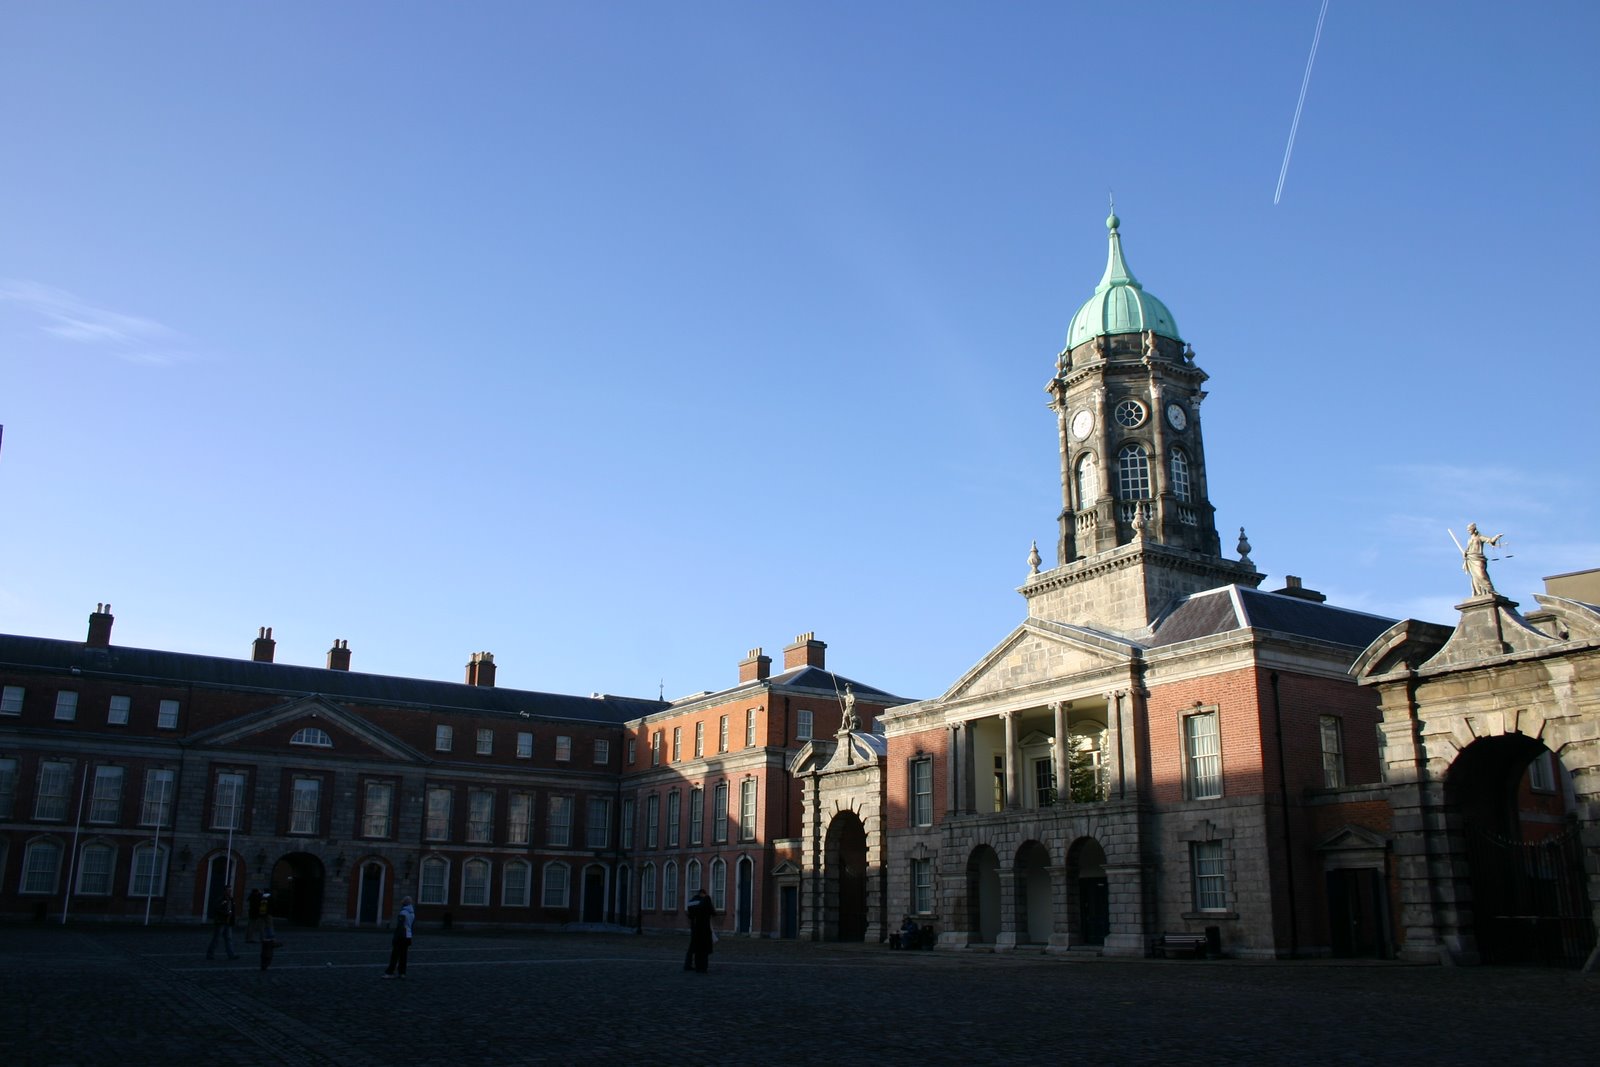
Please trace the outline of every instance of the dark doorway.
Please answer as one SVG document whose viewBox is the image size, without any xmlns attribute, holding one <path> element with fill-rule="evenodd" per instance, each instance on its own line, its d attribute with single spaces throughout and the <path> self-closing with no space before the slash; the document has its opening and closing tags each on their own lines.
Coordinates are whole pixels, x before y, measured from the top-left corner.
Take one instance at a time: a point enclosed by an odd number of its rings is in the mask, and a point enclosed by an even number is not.
<svg viewBox="0 0 1600 1067">
<path fill-rule="evenodd" d="M 617 887 L 615 897 L 615 914 L 614 921 L 620 924 L 629 925 L 631 917 L 630 897 L 631 885 L 631 872 L 629 867 L 621 866 L 617 873 Z"/>
<path fill-rule="evenodd" d="M 605 917 L 605 870 L 598 866 L 590 866 L 585 869 L 583 885 L 583 899 L 581 920 L 586 923 L 602 923 Z"/>
<path fill-rule="evenodd" d="M 1049 854 L 1041 843 L 1034 841 L 1024 844 L 1018 853 L 1016 861 L 1015 896 L 1019 943 L 1043 945 L 1049 942 L 1054 923 L 1054 905 L 1049 866 Z"/>
<path fill-rule="evenodd" d="M 210 860 L 207 869 L 207 885 L 202 914 L 209 918 L 216 902 L 224 893 L 224 888 L 228 886 L 230 894 L 234 900 L 236 915 L 241 912 L 240 887 L 232 876 L 233 865 L 228 855 L 217 855 Z"/>
<path fill-rule="evenodd" d="M 1579 829 L 1566 807 L 1566 774 L 1541 743 L 1520 733 L 1479 739 L 1460 752 L 1446 777 L 1446 803 L 1464 841 L 1470 880 L 1470 928 L 1484 963 L 1581 967 L 1595 943 Z M 1554 789 L 1538 790 L 1530 782 L 1529 771 L 1538 760 Z"/>
<path fill-rule="evenodd" d="M 1108 881 L 1104 871 L 1105 853 L 1097 840 L 1085 838 L 1074 844 L 1068 854 L 1068 885 L 1071 898 L 1068 915 L 1075 915 L 1077 927 L 1072 943 L 1088 945 L 1104 945 L 1110 930 L 1110 901 Z"/>
<path fill-rule="evenodd" d="M 382 864 L 370 862 L 362 865 L 359 903 L 358 924 L 379 924 L 382 920 L 382 902 L 384 883 Z"/>
<path fill-rule="evenodd" d="M 735 932 L 741 934 L 750 934 L 752 924 L 753 898 L 753 865 L 748 857 L 742 857 L 736 865 L 736 899 Z"/>
<path fill-rule="evenodd" d="M 1342 958 L 1389 958 L 1384 932 L 1387 928 L 1387 903 L 1380 871 L 1371 868 L 1328 871 L 1326 878 L 1332 956 Z"/>
<path fill-rule="evenodd" d="M 300 926 L 316 926 L 320 924 L 324 886 L 324 872 L 322 862 L 312 854 L 303 853 L 289 853 L 278 860 L 272 871 L 271 882 L 272 896 L 269 908 L 272 917 Z"/>
<path fill-rule="evenodd" d="M 979 942 L 992 944 L 998 940 L 1001 924 L 1001 888 L 999 859 L 993 849 L 986 845 L 979 845 L 969 857 L 967 869 L 969 910 L 968 923 L 969 933 Z"/>
<path fill-rule="evenodd" d="M 799 923 L 799 891 L 797 886 L 785 885 L 780 888 L 780 936 L 785 939 L 794 939 L 798 937 Z"/>
<path fill-rule="evenodd" d="M 829 827 L 826 839 L 826 874 L 830 903 L 837 918 L 834 932 L 836 940 L 860 942 L 865 939 L 868 923 L 867 894 L 867 851 L 865 830 L 858 816 L 851 812 L 842 812 L 835 817 Z"/>
</svg>

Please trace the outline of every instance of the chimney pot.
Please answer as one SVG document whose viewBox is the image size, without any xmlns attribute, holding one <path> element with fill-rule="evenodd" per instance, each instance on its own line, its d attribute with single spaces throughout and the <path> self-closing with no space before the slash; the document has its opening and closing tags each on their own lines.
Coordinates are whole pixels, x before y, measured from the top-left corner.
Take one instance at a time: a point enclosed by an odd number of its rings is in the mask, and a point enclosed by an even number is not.
<svg viewBox="0 0 1600 1067">
<path fill-rule="evenodd" d="M 495 666 L 492 652 L 476 652 L 471 655 L 470 660 L 466 667 L 466 684 L 476 686 L 493 687 L 495 683 Z"/>
<path fill-rule="evenodd" d="M 348 641 L 343 639 L 335 639 L 334 644 L 327 654 L 327 668 L 331 670 L 350 671 L 351 655 L 348 645 Z"/>
<path fill-rule="evenodd" d="M 258 632 L 258 636 L 252 643 L 252 661 L 270 663 L 274 661 L 275 651 L 275 642 L 272 637 L 272 629 L 268 627 L 261 627 Z"/>
<path fill-rule="evenodd" d="M 744 660 L 739 663 L 739 679 L 741 683 L 764 680 L 770 677 L 771 658 L 763 654 L 762 648 L 758 647 L 751 649 Z"/>
<path fill-rule="evenodd" d="M 815 639 L 815 632 L 811 631 L 800 634 L 784 651 L 784 667 L 786 671 L 804 667 L 814 667 L 818 669 L 825 669 L 825 656 L 826 644 Z"/>
</svg>

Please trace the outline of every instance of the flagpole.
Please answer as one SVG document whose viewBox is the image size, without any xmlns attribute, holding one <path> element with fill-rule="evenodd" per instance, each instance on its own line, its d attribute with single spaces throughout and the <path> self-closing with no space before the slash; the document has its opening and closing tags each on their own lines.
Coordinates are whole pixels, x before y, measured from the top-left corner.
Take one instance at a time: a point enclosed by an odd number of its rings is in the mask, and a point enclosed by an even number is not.
<svg viewBox="0 0 1600 1067">
<path fill-rule="evenodd" d="M 86 761 L 80 788 L 80 798 L 76 816 L 72 841 L 72 855 L 69 860 L 69 869 L 62 910 L 61 925 L 66 923 L 69 909 L 76 866 L 78 842 L 81 828 L 85 792 L 92 763 Z"/>
<path fill-rule="evenodd" d="M 159 837 L 165 806 L 159 799 L 156 812 L 157 819 L 154 830 L 151 861 L 151 870 L 147 878 L 147 895 L 144 925 L 149 926 L 153 897 L 155 867 L 159 859 Z"/>
</svg>

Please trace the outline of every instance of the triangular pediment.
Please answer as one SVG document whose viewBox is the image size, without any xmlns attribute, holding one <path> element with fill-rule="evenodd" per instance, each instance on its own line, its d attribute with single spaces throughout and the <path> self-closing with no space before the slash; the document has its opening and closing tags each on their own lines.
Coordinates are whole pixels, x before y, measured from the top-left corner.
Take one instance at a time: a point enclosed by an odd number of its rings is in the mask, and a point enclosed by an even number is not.
<svg viewBox="0 0 1600 1067">
<path fill-rule="evenodd" d="M 951 687 L 942 700 L 963 699 L 998 694 L 1030 686 L 1059 682 L 1112 670 L 1124 670 L 1131 659 L 1138 654 L 1139 646 L 1125 640 L 1085 629 L 1039 619 L 1030 619 L 1017 628 Z"/>
<path fill-rule="evenodd" d="M 346 759 L 353 757 L 372 758 L 418 763 L 426 762 L 426 756 L 389 733 L 323 696 L 313 695 L 298 698 L 251 713 L 191 735 L 187 742 L 193 748 L 292 751 L 299 757 L 313 759 L 320 755 Z M 302 731 L 323 731 L 331 745 L 303 745 L 292 740 Z"/>
</svg>

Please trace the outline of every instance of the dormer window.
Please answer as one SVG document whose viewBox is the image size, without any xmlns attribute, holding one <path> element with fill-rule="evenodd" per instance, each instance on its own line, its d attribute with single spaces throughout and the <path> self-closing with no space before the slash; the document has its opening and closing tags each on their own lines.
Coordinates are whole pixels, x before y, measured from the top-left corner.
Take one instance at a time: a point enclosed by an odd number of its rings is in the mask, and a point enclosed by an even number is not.
<svg viewBox="0 0 1600 1067">
<path fill-rule="evenodd" d="M 331 737 L 325 730 L 315 727 L 305 727 L 296 731 L 290 739 L 290 744 L 316 747 L 329 748 L 333 747 Z"/>
</svg>

